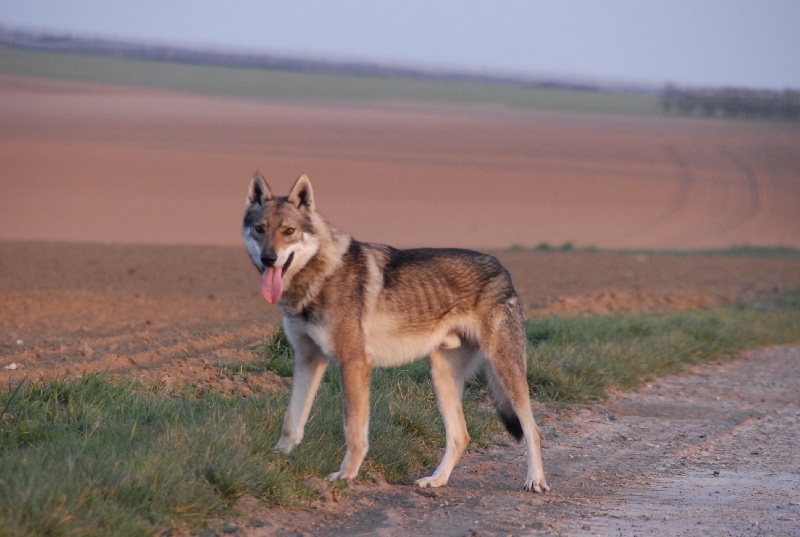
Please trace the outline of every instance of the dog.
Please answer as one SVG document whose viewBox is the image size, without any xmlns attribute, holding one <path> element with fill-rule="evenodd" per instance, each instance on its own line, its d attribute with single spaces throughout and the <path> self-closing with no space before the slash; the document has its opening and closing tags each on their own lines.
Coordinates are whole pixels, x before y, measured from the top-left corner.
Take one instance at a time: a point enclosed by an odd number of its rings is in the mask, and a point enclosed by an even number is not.
<svg viewBox="0 0 800 537">
<path fill-rule="evenodd" d="M 511 436 L 526 441 L 528 467 L 524 491 L 549 492 L 542 464 L 540 432 L 532 413 L 526 374 L 526 340 L 522 307 L 507 270 L 492 256 L 470 250 L 421 248 L 402 250 L 380 244 L 360 242 L 329 224 L 316 209 L 312 186 L 306 174 L 298 177 L 288 196 L 274 196 L 263 177 L 256 173 L 248 188 L 242 233 L 248 254 L 261 275 L 261 294 L 267 302 L 282 307 L 285 332 L 294 352 L 294 369 L 290 400 L 276 450 L 288 454 L 301 442 L 312 403 L 329 360 L 334 360 L 338 366 L 344 402 L 345 455 L 339 470 L 327 477 L 331 480 L 356 478 L 368 449 L 369 392 L 372 367 L 399 366 L 428 356 L 436 401 L 445 425 L 446 447 L 442 460 L 432 475 L 415 481 L 419 487 L 443 487 L 470 440 L 463 414 L 462 399 L 465 380 L 484 364 L 495 409 Z"/>
</svg>

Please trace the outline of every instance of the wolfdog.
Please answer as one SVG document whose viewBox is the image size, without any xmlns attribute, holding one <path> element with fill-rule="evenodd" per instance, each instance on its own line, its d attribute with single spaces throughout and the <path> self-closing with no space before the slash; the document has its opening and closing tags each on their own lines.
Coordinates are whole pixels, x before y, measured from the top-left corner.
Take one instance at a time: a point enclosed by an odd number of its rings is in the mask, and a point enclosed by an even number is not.
<svg viewBox="0 0 800 537">
<path fill-rule="evenodd" d="M 303 439 L 304 428 L 324 371 L 330 359 L 337 363 L 344 402 L 345 455 L 339 471 L 328 476 L 329 480 L 356 478 L 368 449 L 369 390 L 372 367 L 398 366 L 428 356 L 436 401 L 445 425 L 446 446 L 443 458 L 433 474 L 415 481 L 419 487 L 443 487 L 470 440 L 462 409 L 464 381 L 483 363 L 494 405 L 508 432 L 517 440 L 526 439 L 528 466 L 524 491 L 548 492 L 541 456 L 540 432 L 532 413 L 526 374 L 526 340 L 522 307 L 506 269 L 492 256 L 468 250 L 427 248 L 402 250 L 385 245 L 360 242 L 329 224 L 316 210 L 311 183 L 306 175 L 299 176 L 287 197 L 274 196 L 262 176 L 256 173 L 250 184 L 243 224 L 243 237 L 250 258 L 261 274 L 261 293 L 266 302 L 282 307 L 284 329 L 294 352 L 294 369 L 290 400 L 277 449 L 287 454 Z"/>
</svg>

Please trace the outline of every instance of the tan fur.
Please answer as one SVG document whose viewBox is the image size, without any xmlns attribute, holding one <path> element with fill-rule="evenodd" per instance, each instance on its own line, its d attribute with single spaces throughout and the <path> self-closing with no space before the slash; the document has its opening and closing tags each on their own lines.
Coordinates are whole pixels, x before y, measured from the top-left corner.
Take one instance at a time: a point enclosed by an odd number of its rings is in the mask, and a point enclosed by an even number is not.
<svg viewBox="0 0 800 537">
<path fill-rule="evenodd" d="M 295 353 L 294 382 L 281 437 L 276 448 L 287 454 L 301 441 L 310 409 L 327 363 L 334 359 L 339 368 L 344 401 L 347 451 L 339 471 L 329 475 L 330 479 L 355 479 L 368 449 L 369 396 L 371 367 L 399 365 L 428 356 L 437 403 L 445 423 L 446 447 L 441 463 L 431 476 L 417 481 L 417 486 L 444 486 L 469 441 L 462 408 L 463 383 L 481 364 L 485 365 L 494 403 L 510 432 L 524 437 L 528 446 L 528 469 L 524 490 L 549 491 L 542 466 L 539 430 L 532 415 L 527 383 L 524 323 L 521 307 L 506 270 L 493 257 L 466 250 L 439 249 L 399 250 L 380 244 L 361 243 L 328 224 L 316 210 L 310 180 L 300 175 L 288 197 L 274 197 L 261 175 L 251 181 L 242 233 L 253 263 L 264 274 L 268 265 L 282 271 L 283 292 L 278 303 L 284 312 L 284 328 Z"/>
</svg>

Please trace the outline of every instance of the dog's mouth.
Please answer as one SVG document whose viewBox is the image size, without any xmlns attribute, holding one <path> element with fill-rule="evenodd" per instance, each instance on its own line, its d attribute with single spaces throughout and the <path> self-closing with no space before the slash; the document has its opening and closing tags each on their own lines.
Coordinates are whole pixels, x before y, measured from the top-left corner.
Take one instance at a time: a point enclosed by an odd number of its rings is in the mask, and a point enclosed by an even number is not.
<svg viewBox="0 0 800 537">
<path fill-rule="evenodd" d="M 294 254 L 292 251 L 283 266 L 278 269 L 274 267 L 266 267 L 262 274 L 261 287 L 261 293 L 263 298 L 270 304 L 276 304 L 281 298 L 283 291 L 283 277 L 294 258 Z"/>
<path fill-rule="evenodd" d="M 288 257 L 287 260 L 283 266 L 281 270 L 281 277 L 285 274 L 294 258 L 294 252 L 291 252 Z"/>
</svg>

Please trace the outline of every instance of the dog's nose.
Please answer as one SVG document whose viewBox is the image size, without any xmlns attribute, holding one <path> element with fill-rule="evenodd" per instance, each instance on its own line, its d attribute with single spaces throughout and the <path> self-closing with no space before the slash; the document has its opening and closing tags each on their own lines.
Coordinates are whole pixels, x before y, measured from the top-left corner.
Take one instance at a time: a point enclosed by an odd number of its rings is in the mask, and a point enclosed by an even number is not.
<svg viewBox="0 0 800 537">
<path fill-rule="evenodd" d="M 263 265 L 269 267 L 273 266 L 279 256 L 276 253 L 266 252 L 261 254 L 260 259 Z"/>
</svg>

